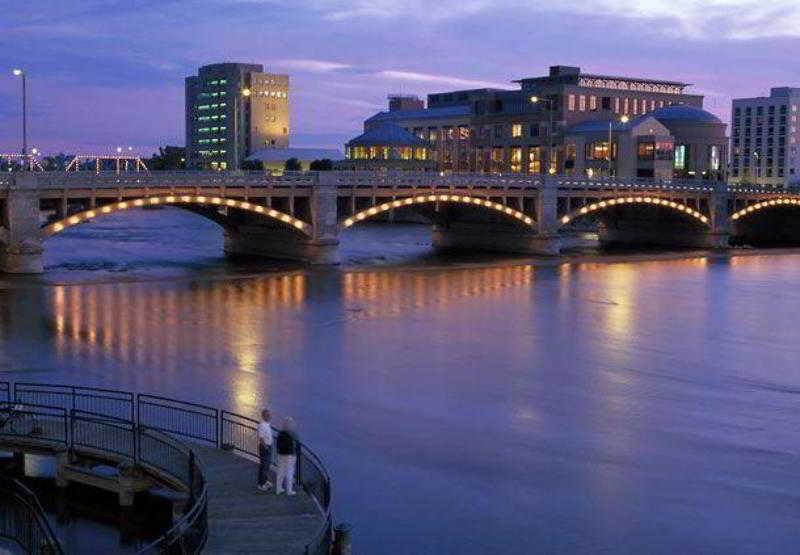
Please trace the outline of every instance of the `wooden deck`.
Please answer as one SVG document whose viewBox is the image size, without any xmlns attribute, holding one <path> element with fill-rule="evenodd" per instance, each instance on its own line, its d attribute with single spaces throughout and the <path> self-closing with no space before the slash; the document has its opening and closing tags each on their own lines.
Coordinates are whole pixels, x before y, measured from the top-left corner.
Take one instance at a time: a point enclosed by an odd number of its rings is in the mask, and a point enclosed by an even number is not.
<svg viewBox="0 0 800 555">
<path fill-rule="evenodd" d="M 230 452 L 214 448 L 192 445 L 193 450 L 199 457 L 208 487 L 208 513 L 209 535 L 205 553 L 214 554 L 303 554 L 306 544 L 312 540 L 323 523 L 315 502 L 298 487 L 296 497 L 259 492 L 256 487 L 257 464 Z"/>
</svg>

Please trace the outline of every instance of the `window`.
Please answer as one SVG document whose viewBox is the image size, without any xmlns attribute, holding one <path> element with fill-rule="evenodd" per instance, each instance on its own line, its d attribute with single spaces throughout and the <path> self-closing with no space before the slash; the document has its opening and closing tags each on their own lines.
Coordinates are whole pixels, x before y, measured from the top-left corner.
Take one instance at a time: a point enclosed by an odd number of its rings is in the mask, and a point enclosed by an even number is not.
<svg viewBox="0 0 800 555">
<path fill-rule="evenodd" d="M 535 123 L 534 123 L 530 125 L 530 136 L 533 137 L 538 137 L 540 133 L 539 129 L 539 125 Z"/>
<path fill-rule="evenodd" d="M 512 137 L 517 138 L 521 137 L 523 132 L 522 129 L 522 124 L 518 123 L 514 123 L 513 125 L 512 123 L 512 131 L 511 133 Z"/>
<path fill-rule="evenodd" d="M 610 111 L 611 109 L 611 98 L 609 97 L 602 97 L 601 102 L 601 106 L 602 110 L 606 111 Z"/>
<path fill-rule="evenodd" d="M 581 112 L 586 111 L 586 96 L 584 95 L 580 95 L 579 98 L 579 109 Z"/>
<path fill-rule="evenodd" d="M 494 137 L 497 138 L 502 138 L 503 134 L 503 126 L 501 125 L 495 125 L 494 128 Z"/>
<path fill-rule="evenodd" d="M 437 128 L 433 127 L 429 127 L 428 130 L 428 140 L 431 142 L 436 142 L 438 137 L 438 132 Z"/>
<path fill-rule="evenodd" d="M 671 141 L 656 141 L 655 160 L 669 161 L 673 161 L 673 154 L 674 146 Z"/>
<path fill-rule="evenodd" d="M 586 145 L 586 158 L 590 160 L 608 160 L 609 152 L 609 145 L 608 141 L 595 141 Z"/>
<path fill-rule="evenodd" d="M 522 149 L 519 147 L 512 147 L 511 150 L 510 165 L 512 173 L 520 173 L 522 168 Z"/>
<path fill-rule="evenodd" d="M 624 98 L 623 107 L 623 114 L 625 115 L 629 114 L 629 100 L 626 96 L 626 98 Z"/>
<path fill-rule="evenodd" d="M 634 98 L 633 101 L 632 111 L 634 115 L 637 115 L 639 112 L 639 103 L 637 98 Z"/>
<path fill-rule="evenodd" d="M 620 99 L 619 97 L 615 97 L 614 100 L 614 113 L 619 114 L 620 112 Z"/>
<path fill-rule="evenodd" d="M 597 97 L 593 95 L 589 95 L 589 107 L 590 111 L 597 111 Z"/>
<path fill-rule="evenodd" d="M 427 149 L 423 147 L 417 147 L 415 150 L 414 158 L 417 160 L 426 160 L 427 158 Z"/>
<path fill-rule="evenodd" d="M 541 147 L 530 147 L 528 153 L 528 173 L 533 174 L 537 174 L 541 173 Z"/>
<path fill-rule="evenodd" d="M 638 145 L 638 159 L 644 161 L 653 160 L 655 156 L 655 143 L 651 142 L 640 142 Z"/>
<path fill-rule="evenodd" d="M 575 96 L 574 94 L 570 94 L 569 96 L 568 94 L 568 110 L 571 111 L 575 111 Z"/>
</svg>

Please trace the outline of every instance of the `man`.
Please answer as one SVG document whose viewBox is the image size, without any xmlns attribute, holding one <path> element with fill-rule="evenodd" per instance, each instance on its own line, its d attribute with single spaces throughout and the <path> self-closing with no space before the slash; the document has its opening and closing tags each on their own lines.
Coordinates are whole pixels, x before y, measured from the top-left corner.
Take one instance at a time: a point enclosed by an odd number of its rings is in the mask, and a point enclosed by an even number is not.
<svg viewBox="0 0 800 555">
<path fill-rule="evenodd" d="M 268 474 L 271 466 L 273 438 L 271 422 L 271 414 L 269 410 L 265 409 L 261 413 L 261 420 L 258 425 L 258 438 L 259 466 L 257 482 L 259 491 L 267 492 L 272 485 L 268 480 Z"/>
</svg>

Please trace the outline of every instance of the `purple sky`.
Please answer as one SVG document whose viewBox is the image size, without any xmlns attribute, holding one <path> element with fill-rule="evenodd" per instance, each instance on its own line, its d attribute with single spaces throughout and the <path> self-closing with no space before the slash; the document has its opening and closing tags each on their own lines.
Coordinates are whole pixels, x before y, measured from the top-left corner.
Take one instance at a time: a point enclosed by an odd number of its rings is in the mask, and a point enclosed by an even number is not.
<svg viewBox="0 0 800 555">
<path fill-rule="evenodd" d="M 30 104 L 29 143 L 46 151 L 110 152 L 116 145 L 132 146 L 145 155 L 161 144 L 183 144 L 183 78 L 202 64 L 226 61 L 263 63 L 267 69 L 291 74 L 292 143 L 296 146 L 337 147 L 360 130 L 363 119 L 385 106 L 387 92 L 419 93 L 480 86 L 511 86 L 510 79 L 545 74 L 550 64 L 578 65 L 590 72 L 682 80 L 696 84 L 691 91 L 706 95 L 706 108 L 729 120 L 730 97 L 766 95 L 771 86 L 800 85 L 800 63 L 794 57 L 800 49 L 800 2 L 794 0 L 561 0 L 549 3 L 521 0 L 0 0 L 0 153 L 20 149 L 19 80 L 11 75 L 11 68 L 21 66 L 28 71 Z"/>
</svg>

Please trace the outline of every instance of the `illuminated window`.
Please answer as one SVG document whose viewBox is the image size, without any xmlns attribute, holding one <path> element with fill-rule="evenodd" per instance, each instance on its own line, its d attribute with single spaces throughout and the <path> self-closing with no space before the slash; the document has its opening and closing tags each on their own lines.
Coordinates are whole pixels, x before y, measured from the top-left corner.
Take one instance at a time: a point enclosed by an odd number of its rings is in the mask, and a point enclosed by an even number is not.
<svg viewBox="0 0 800 555">
<path fill-rule="evenodd" d="M 623 101 L 623 114 L 627 115 L 628 113 L 629 115 L 629 100 L 626 96 Z"/>
<path fill-rule="evenodd" d="M 655 145 L 655 160 L 669 161 L 673 160 L 673 154 L 674 146 L 671 141 L 658 141 Z"/>
<path fill-rule="evenodd" d="M 633 102 L 632 111 L 634 115 L 638 114 L 639 112 L 639 106 L 638 99 L 634 97 Z"/>
<path fill-rule="evenodd" d="M 537 174 L 541 173 L 541 147 L 530 147 L 528 153 L 528 173 L 533 174 Z"/>
<path fill-rule="evenodd" d="M 522 168 L 522 149 L 519 147 L 511 147 L 510 165 L 511 171 L 513 173 L 520 173 Z"/>
<path fill-rule="evenodd" d="M 686 145 L 676 145 L 674 151 L 674 168 L 677 170 L 684 170 L 686 167 Z"/>
<path fill-rule="evenodd" d="M 569 96 L 568 94 L 568 110 L 571 111 L 575 111 L 575 96 L 574 94 L 570 94 Z"/>
<path fill-rule="evenodd" d="M 512 123 L 512 137 L 517 138 L 522 136 L 522 124 L 518 123 L 514 123 L 513 125 Z"/>
<path fill-rule="evenodd" d="M 615 97 L 614 100 L 614 113 L 619 114 L 620 112 L 620 99 L 619 97 Z"/>
<path fill-rule="evenodd" d="M 586 158 L 590 160 L 608 160 L 609 152 L 609 145 L 608 141 L 596 141 L 586 145 Z"/>
<path fill-rule="evenodd" d="M 586 111 L 586 96 L 584 95 L 580 95 L 579 98 L 579 110 L 583 112 L 584 111 Z"/>
<path fill-rule="evenodd" d="M 589 96 L 589 107 L 590 111 L 596 111 L 597 109 L 597 97 L 593 95 Z"/>
<path fill-rule="evenodd" d="M 652 142 L 642 142 L 638 144 L 638 156 L 639 160 L 653 160 L 655 156 L 655 144 Z"/>
<path fill-rule="evenodd" d="M 427 158 L 427 149 L 423 147 L 418 147 L 415 149 L 414 158 L 417 160 L 426 160 Z"/>
<path fill-rule="evenodd" d="M 709 163 L 711 171 L 718 171 L 720 167 L 720 148 L 716 145 L 711 145 L 709 148 Z"/>
</svg>

